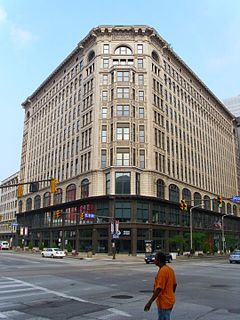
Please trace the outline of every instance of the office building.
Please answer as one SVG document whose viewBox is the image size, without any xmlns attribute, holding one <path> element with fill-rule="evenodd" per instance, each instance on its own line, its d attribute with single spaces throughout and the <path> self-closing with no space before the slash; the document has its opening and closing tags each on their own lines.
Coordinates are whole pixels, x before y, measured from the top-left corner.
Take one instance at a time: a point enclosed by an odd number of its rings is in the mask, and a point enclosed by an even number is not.
<svg viewBox="0 0 240 320">
<path fill-rule="evenodd" d="M 5 179 L 1 182 L 0 195 L 0 240 L 5 240 L 9 241 L 10 245 L 12 245 L 15 237 L 17 227 L 16 223 L 17 201 L 17 188 L 19 172 L 18 172 Z"/>
<path fill-rule="evenodd" d="M 22 104 L 25 111 L 20 182 L 39 181 L 39 191 L 31 193 L 25 184 L 23 198 L 19 200 L 18 220 L 21 226 L 28 226 L 28 235 L 18 235 L 27 241 L 42 242 L 46 245 L 57 243 L 63 246 L 69 243 L 79 251 L 91 246 L 95 252 L 103 248 L 110 252 L 113 231 L 119 250 L 135 252 L 144 250 L 145 240 L 153 239 L 155 245 L 168 250 L 168 238 L 189 231 L 189 215 L 183 215 L 179 209 L 179 200 L 184 199 L 191 205 L 200 205 L 195 214 L 194 227 L 207 233 L 210 239 L 215 239 L 214 223 L 225 213 L 233 215 L 226 224 L 229 232 L 239 231 L 237 204 L 230 202 L 232 196 L 237 194 L 236 143 L 234 118 L 230 112 L 153 28 L 146 26 L 100 26 L 92 29 L 89 33 L 66 58 Z M 52 176 L 58 180 L 57 192 L 51 195 L 49 180 Z M 119 221 L 120 237 L 113 228 L 112 220 Z M 223 196 L 223 206 L 220 213 L 217 200 L 218 194 Z"/>
</svg>

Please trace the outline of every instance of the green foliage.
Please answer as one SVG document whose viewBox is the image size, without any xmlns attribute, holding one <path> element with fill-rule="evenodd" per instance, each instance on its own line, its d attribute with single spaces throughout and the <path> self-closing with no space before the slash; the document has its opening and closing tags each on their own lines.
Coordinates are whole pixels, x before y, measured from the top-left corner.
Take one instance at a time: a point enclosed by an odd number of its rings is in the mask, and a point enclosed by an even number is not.
<svg viewBox="0 0 240 320">
<path fill-rule="evenodd" d="M 33 244 L 31 240 L 28 245 L 29 250 L 32 250 L 33 248 Z"/>
<path fill-rule="evenodd" d="M 40 251 L 42 251 L 44 248 L 44 243 L 43 242 L 39 242 L 39 245 L 38 246 Z"/>
<path fill-rule="evenodd" d="M 206 234 L 203 232 L 194 232 L 192 233 L 193 249 L 194 253 L 197 250 L 203 250 L 204 247 L 206 243 Z M 184 236 L 184 238 L 189 248 L 190 248 L 190 233 L 185 233 Z"/>
<path fill-rule="evenodd" d="M 226 235 L 225 238 L 226 245 L 226 249 L 228 249 L 232 252 L 233 250 L 239 246 L 240 242 L 240 238 L 238 236 L 234 235 Z"/>
<path fill-rule="evenodd" d="M 73 249 L 70 243 L 68 243 L 66 247 L 67 252 L 72 252 Z"/>
</svg>

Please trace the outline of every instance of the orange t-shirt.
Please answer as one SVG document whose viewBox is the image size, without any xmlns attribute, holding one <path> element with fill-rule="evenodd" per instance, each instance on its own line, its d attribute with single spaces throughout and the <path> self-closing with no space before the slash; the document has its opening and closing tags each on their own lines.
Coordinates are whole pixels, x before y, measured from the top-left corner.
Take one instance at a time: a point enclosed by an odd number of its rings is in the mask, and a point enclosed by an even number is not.
<svg viewBox="0 0 240 320">
<path fill-rule="evenodd" d="M 169 266 L 165 265 L 164 266 L 160 268 L 155 278 L 154 286 L 154 290 L 157 288 L 161 288 L 161 291 L 156 300 L 157 307 L 160 309 L 168 309 L 172 308 L 175 302 L 175 297 L 174 288 L 176 284 L 176 279 L 174 271 Z"/>
</svg>

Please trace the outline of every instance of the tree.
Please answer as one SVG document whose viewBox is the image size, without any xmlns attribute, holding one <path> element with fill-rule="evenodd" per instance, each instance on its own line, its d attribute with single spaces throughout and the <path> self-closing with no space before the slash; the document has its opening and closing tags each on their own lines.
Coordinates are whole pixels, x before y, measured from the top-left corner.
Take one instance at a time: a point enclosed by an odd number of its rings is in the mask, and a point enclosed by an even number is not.
<svg viewBox="0 0 240 320">
<path fill-rule="evenodd" d="M 172 244 L 174 248 L 172 248 L 180 253 L 181 252 L 182 252 L 186 244 L 186 239 L 181 235 L 175 235 L 174 237 L 170 238 L 169 239 L 169 243 L 171 246 Z M 174 250 L 169 250 L 172 251 Z"/>
<path fill-rule="evenodd" d="M 228 250 L 233 251 L 235 247 L 236 248 L 238 246 L 239 242 L 239 238 L 235 235 L 226 235 L 225 237 L 226 245 L 226 249 L 230 249 Z"/>
<path fill-rule="evenodd" d="M 206 234 L 202 232 L 194 232 L 192 233 L 193 249 L 194 253 L 197 250 L 203 250 L 207 239 L 206 238 Z M 184 238 L 190 249 L 190 244 L 189 246 L 190 240 L 190 233 L 185 233 L 184 236 Z"/>
</svg>

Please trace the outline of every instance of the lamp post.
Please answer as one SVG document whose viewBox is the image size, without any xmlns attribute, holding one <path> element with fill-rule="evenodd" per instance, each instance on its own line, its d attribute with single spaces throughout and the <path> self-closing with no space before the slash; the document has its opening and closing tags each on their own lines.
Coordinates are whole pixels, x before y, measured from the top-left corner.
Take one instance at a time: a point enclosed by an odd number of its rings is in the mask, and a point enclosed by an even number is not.
<svg viewBox="0 0 240 320">
<path fill-rule="evenodd" d="M 222 221 L 221 225 L 222 231 L 222 250 L 224 254 L 225 251 L 225 242 L 224 227 L 224 217 L 228 215 L 227 214 L 223 214 L 225 215 L 222 215 L 221 219 Z"/>
</svg>

